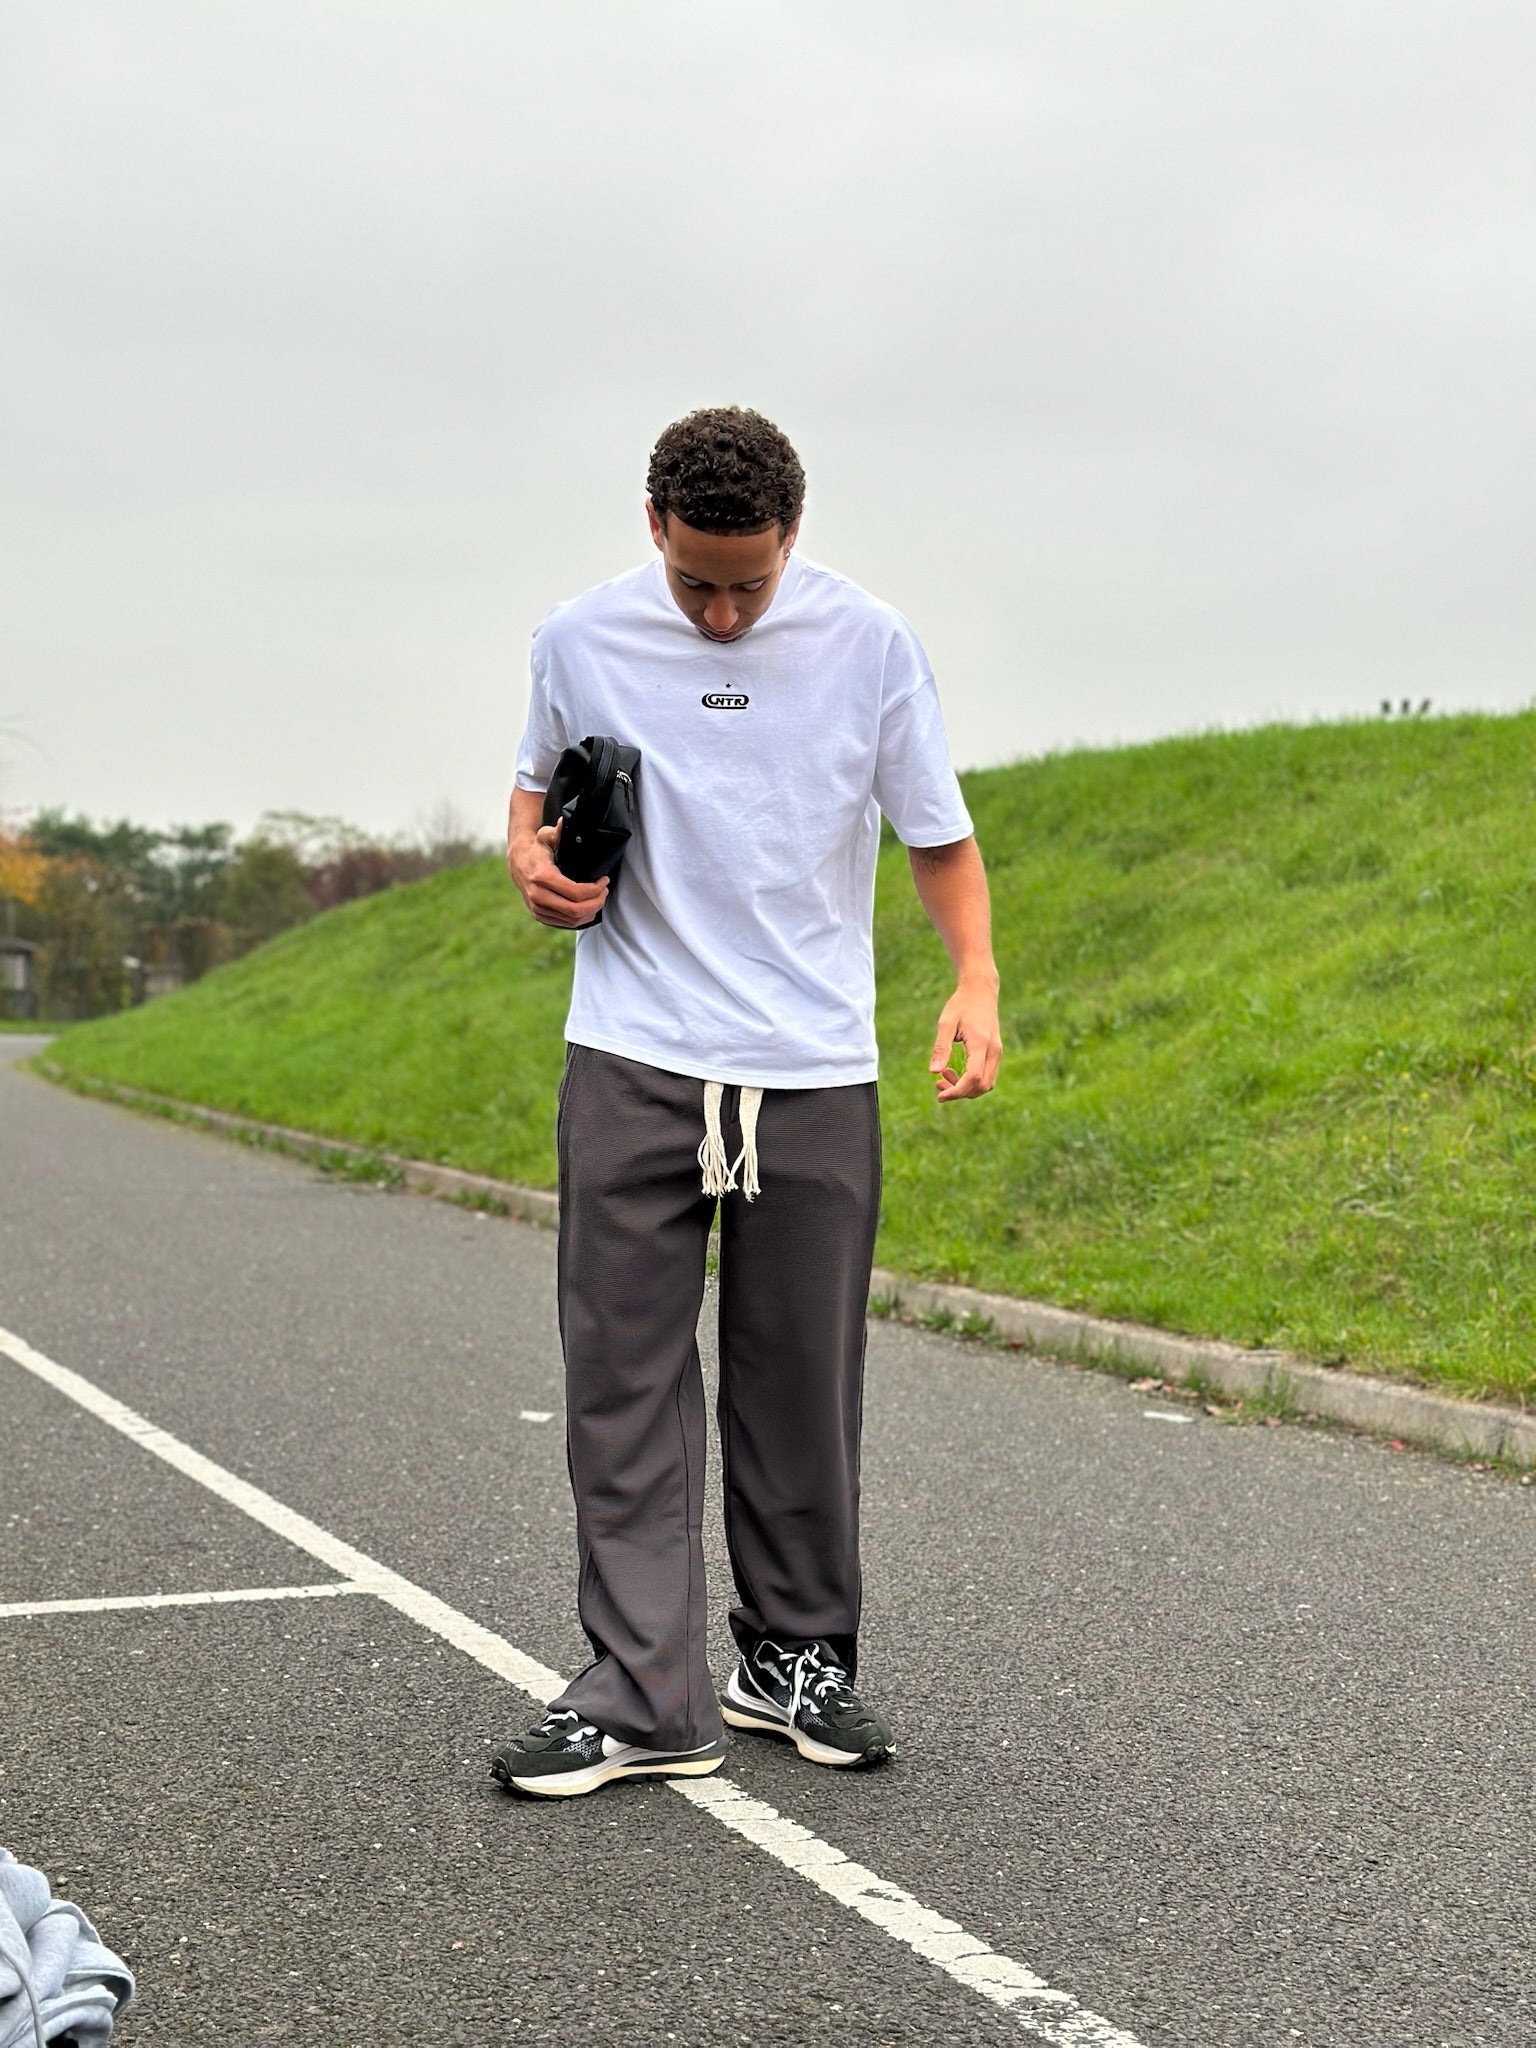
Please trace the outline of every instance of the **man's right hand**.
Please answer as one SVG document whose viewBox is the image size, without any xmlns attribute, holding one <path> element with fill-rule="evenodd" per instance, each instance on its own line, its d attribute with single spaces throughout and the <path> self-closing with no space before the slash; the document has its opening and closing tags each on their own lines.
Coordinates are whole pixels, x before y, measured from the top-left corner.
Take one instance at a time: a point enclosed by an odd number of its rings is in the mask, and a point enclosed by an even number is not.
<svg viewBox="0 0 1536 2048">
<path fill-rule="evenodd" d="M 531 915 L 542 924 L 559 929 L 578 929 L 592 922 L 606 902 L 609 886 L 607 877 L 595 883 L 581 883 L 564 876 L 555 864 L 554 854 L 563 826 L 563 819 L 550 826 L 514 832 L 508 842 L 508 869 Z"/>
</svg>

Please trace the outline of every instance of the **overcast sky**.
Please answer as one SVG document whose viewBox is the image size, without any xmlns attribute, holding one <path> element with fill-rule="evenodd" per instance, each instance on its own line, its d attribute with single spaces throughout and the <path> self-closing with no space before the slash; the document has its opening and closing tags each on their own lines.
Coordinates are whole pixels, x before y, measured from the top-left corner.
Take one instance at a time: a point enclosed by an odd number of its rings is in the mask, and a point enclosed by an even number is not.
<svg viewBox="0 0 1536 2048">
<path fill-rule="evenodd" d="M 959 765 L 1198 728 L 1373 713 L 1382 695 L 1508 709 L 1536 699 L 1532 373 L 1536 336 L 1536 6 L 1459 0 L 1129 0 L 782 0 L 754 10 L 707 0 L 110 0 L 5 0 L 0 12 L 0 808 L 50 804 L 165 824 L 297 808 L 405 830 L 447 800 L 487 835 L 499 831 L 525 704 L 527 636 L 550 604 L 645 557 L 642 479 L 659 428 L 696 404 L 743 402 L 773 415 L 797 443 L 811 480 L 802 546 L 905 610 L 931 652 Z"/>
</svg>

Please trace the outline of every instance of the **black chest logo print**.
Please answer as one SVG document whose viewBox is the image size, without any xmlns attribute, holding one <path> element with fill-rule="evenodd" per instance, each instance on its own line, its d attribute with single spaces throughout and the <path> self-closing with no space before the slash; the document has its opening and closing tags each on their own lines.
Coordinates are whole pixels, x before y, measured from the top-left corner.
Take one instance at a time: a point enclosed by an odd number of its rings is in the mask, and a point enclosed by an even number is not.
<svg viewBox="0 0 1536 2048">
<path fill-rule="evenodd" d="M 704 695 L 701 700 L 704 707 L 715 710 L 745 710 L 749 703 L 749 698 L 745 694 L 733 692 L 712 692 Z"/>
</svg>

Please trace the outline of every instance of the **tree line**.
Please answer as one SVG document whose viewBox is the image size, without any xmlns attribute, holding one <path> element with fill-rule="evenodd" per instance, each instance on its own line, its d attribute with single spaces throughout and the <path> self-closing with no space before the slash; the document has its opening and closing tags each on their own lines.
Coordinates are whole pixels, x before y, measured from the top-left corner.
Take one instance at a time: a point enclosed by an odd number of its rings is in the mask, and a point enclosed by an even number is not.
<svg viewBox="0 0 1536 2048">
<path fill-rule="evenodd" d="M 267 812 L 243 840 L 224 822 L 159 830 L 125 820 L 103 824 L 59 809 L 39 811 L 21 827 L 0 827 L 0 951 L 13 940 L 10 985 L 0 977 L 0 1017 L 19 1015 L 66 1021 L 106 1014 L 198 977 L 327 908 L 479 858 L 490 849 L 445 805 L 416 838 L 378 839 L 336 819 L 289 811 Z"/>
</svg>

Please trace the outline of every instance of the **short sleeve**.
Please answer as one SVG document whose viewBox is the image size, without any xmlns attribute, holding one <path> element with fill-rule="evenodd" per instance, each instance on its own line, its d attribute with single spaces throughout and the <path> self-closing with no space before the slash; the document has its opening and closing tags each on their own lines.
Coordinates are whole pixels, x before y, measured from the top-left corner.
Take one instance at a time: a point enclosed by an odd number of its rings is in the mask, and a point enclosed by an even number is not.
<svg viewBox="0 0 1536 2048">
<path fill-rule="evenodd" d="M 921 847 L 951 844 L 971 836 L 974 828 L 952 766 L 935 680 L 916 637 L 904 621 L 887 654 L 885 708 L 882 714 L 873 792 L 879 807 L 904 845 Z"/>
<path fill-rule="evenodd" d="M 547 788 L 560 755 L 568 743 L 561 721 L 551 700 L 548 664 L 541 642 L 542 630 L 534 634 L 530 664 L 530 694 L 527 721 L 517 756 L 515 783 L 518 788 L 541 793 Z"/>
</svg>

